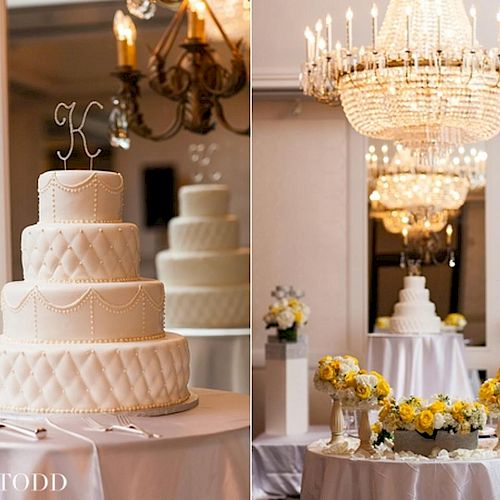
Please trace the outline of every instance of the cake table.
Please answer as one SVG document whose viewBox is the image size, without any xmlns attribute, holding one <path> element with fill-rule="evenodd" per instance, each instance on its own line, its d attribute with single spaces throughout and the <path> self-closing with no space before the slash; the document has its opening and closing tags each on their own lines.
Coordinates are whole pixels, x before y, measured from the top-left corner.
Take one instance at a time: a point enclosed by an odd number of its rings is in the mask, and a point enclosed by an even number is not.
<svg viewBox="0 0 500 500">
<path fill-rule="evenodd" d="M 355 458 L 350 456 L 328 455 L 321 452 L 322 448 L 318 443 L 314 443 L 306 449 L 301 497 L 302 500 L 398 500 L 404 497 L 405 500 L 460 500 L 476 498 L 483 500 L 498 500 L 498 479 L 500 475 L 500 458 L 460 460 L 390 460 L 363 458 Z"/>
<path fill-rule="evenodd" d="M 369 369 L 378 371 L 388 380 L 396 397 L 415 395 L 423 397 L 430 397 L 435 394 L 444 393 L 456 398 L 467 399 L 475 399 L 465 362 L 463 335 L 454 333 L 432 334 L 389 334 L 368 334 L 368 346 L 367 365 Z"/>
<path fill-rule="evenodd" d="M 186 329 L 174 328 L 173 330 L 187 338 L 189 347 L 191 360 L 190 369 L 190 385 L 243 393 L 249 394 L 250 354 L 250 328 L 234 328 Z"/>
<path fill-rule="evenodd" d="M 200 397 L 198 406 L 186 412 L 158 417 L 132 418 L 134 422 L 163 436 L 159 439 L 147 439 L 127 433 L 113 432 L 102 433 L 90 430 L 78 415 L 48 417 L 51 423 L 43 422 L 49 433 L 45 440 L 35 441 L 4 430 L 0 430 L 0 469 L 2 473 L 19 474 L 17 488 L 24 487 L 22 474 L 64 474 L 67 480 L 67 487 L 58 493 L 44 492 L 15 492 L 8 478 L 5 490 L 0 493 L 2 500 L 52 499 L 65 500 L 118 500 L 129 499 L 156 500 L 160 499 L 185 500 L 200 498 L 208 500 L 230 500 L 248 498 L 250 489 L 249 472 L 249 397 L 244 395 L 205 389 L 193 389 Z M 113 416 L 96 414 L 95 419 L 103 423 L 114 421 Z M 64 481 L 57 475 L 56 488 Z"/>
</svg>

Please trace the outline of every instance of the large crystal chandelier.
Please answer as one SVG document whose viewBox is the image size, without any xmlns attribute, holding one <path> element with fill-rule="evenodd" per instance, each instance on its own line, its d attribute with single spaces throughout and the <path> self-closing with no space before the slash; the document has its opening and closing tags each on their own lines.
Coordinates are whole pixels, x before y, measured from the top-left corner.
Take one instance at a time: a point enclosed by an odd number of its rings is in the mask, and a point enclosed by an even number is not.
<svg viewBox="0 0 500 500">
<path fill-rule="evenodd" d="M 379 32 L 378 27 L 378 8 L 374 5 L 371 10 L 372 39 L 370 47 L 354 47 L 352 39 L 353 12 L 350 8 L 346 14 L 346 40 L 344 45 L 338 42 L 333 46 L 332 19 L 328 15 L 325 24 L 320 20 L 315 24 L 315 32 L 305 28 L 307 57 L 301 76 L 301 83 L 304 93 L 326 103 L 335 103 L 340 99 L 349 122 L 361 134 L 374 138 L 399 142 L 413 149 L 426 149 L 433 144 L 438 154 L 448 145 L 478 142 L 490 139 L 500 131 L 500 89 L 499 84 L 500 62 L 498 49 L 486 50 L 477 41 L 477 11 L 472 6 L 468 16 L 461 0 L 391 0 Z"/>
</svg>

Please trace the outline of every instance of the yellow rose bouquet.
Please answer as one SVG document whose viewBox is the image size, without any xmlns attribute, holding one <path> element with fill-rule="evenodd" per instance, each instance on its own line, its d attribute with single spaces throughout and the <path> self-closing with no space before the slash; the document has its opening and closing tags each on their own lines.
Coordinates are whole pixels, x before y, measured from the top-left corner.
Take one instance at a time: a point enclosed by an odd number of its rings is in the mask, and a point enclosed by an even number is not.
<svg viewBox="0 0 500 500">
<path fill-rule="evenodd" d="M 393 400 L 385 404 L 378 414 L 383 428 L 391 432 L 398 430 L 416 431 L 426 437 L 433 438 L 438 431 L 467 434 L 483 428 L 487 419 L 487 410 L 483 404 L 476 402 L 471 402 L 451 399 L 445 395 L 437 395 L 425 404 L 419 398 L 413 397 L 403 399 L 397 402 Z"/>
<path fill-rule="evenodd" d="M 495 417 L 500 417 L 500 369 L 499 369 L 495 378 L 491 378 L 485 381 L 480 387 L 478 396 L 478 400 L 487 407 L 491 415 Z"/>
<path fill-rule="evenodd" d="M 314 377 L 314 386 L 320 391 L 328 393 L 335 399 L 343 400 L 346 396 L 346 392 L 351 386 L 351 382 L 356 374 L 360 372 L 359 361 L 354 357 L 349 355 L 339 356 L 333 356 L 327 355 L 320 359 Z"/>
</svg>

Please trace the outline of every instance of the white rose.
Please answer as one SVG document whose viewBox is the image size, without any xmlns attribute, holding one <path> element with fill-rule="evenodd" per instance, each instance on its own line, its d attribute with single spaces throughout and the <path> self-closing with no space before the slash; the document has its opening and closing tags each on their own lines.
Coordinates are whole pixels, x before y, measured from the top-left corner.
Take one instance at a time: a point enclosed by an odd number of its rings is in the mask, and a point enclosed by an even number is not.
<svg viewBox="0 0 500 500">
<path fill-rule="evenodd" d="M 436 413 L 434 416 L 434 428 L 438 430 L 442 428 L 443 427 L 445 423 L 445 419 L 442 413 Z"/>
<path fill-rule="evenodd" d="M 295 318 L 293 312 L 289 310 L 284 310 L 277 315 L 276 319 L 278 324 L 278 328 L 281 330 L 284 330 L 292 327 L 294 323 Z"/>
</svg>

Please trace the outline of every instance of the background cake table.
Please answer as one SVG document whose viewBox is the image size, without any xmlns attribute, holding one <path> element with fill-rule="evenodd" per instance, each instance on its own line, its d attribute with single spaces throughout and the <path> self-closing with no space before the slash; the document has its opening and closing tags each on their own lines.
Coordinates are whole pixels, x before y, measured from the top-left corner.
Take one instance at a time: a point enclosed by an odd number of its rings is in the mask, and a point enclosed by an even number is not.
<svg viewBox="0 0 500 500">
<path fill-rule="evenodd" d="M 79 498 L 89 500 L 120 500 L 129 499 L 156 500 L 160 499 L 181 500 L 200 498 L 208 500 L 229 500 L 249 498 L 249 398 L 245 395 L 202 389 L 193 389 L 201 397 L 199 406 L 187 412 L 158 417 L 135 417 L 133 421 L 163 436 L 159 439 L 147 439 L 126 433 L 114 432 L 102 433 L 89 430 L 81 418 L 74 416 L 54 416 L 49 419 L 63 431 L 47 424 L 48 436 L 45 440 L 35 441 L 4 430 L 0 431 L 0 468 L 2 472 L 29 473 L 37 472 L 47 474 L 55 472 L 64 474 L 69 482 L 67 488 L 55 495 L 58 500 L 72 500 Z M 11 490 L 0 495 L 3 500 L 31 499 L 30 493 L 16 493 Z M 52 493 L 37 492 L 36 499 L 43 500 L 54 497 Z M 114 417 L 102 415 L 95 418 L 103 422 Z"/>
<path fill-rule="evenodd" d="M 190 371 L 190 385 L 194 386 L 225 390 L 249 394 L 250 380 L 250 328 L 211 328 L 203 329 L 199 328 L 187 329 L 173 328 L 176 332 L 187 338 L 189 346 L 191 362 Z"/>
<path fill-rule="evenodd" d="M 430 397 L 435 394 L 442 393 L 448 394 L 453 397 L 465 399 L 475 399 L 465 362 L 464 353 L 464 342 L 462 334 L 451 333 L 447 334 L 410 335 L 406 334 L 368 334 L 368 346 L 367 365 L 369 369 L 378 371 L 388 380 L 396 397 L 415 395 L 423 397 Z"/>
<path fill-rule="evenodd" d="M 476 498 L 483 500 L 493 500 L 498 498 L 498 478 L 500 474 L 500 458 L 491 459 L 454 461 L 440 461 L 434 460 L 420 461 L 412 460 L 402 461 L 355 458 L 348 456 L 325 455 L 321 453 L 321 446 L 313 442 L 306 451 L 301 496 L 302 500 L 327 500 L 345 499 L 368 500 L 398 500 L 402 498 L 414 500 L 460 500 Z"/>
</svg>

